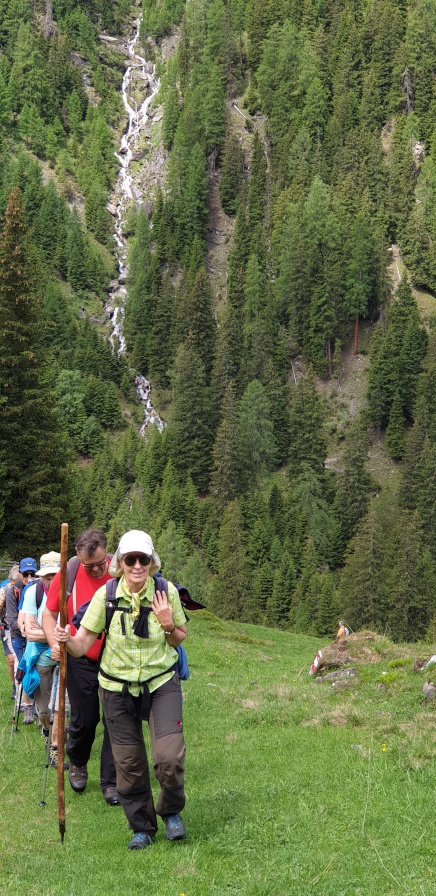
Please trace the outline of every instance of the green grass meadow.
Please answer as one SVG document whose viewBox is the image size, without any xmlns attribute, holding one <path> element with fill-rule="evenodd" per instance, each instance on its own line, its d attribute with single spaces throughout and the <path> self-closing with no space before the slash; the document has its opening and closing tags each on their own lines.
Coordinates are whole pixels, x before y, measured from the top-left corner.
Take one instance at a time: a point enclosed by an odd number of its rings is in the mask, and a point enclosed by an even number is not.
<svg viewBox="0 0 436 896">
<path fill-rule="evenodd" d="M 129 834 L 123 811 L 104 804 L 98 783 L 100 733 L 90 762 L 88 790 L 82 795 L 73 794 L 66 777 L 66 835 L 62 846 L 57 823 L 56 773 L 50 769 L 44 808 L 39 807 L 44 775 L 44 747 L 37 726 L 20 727 L 10 743 L 12 701 L 5 660 L 0 662 L 1 812 L 0 892 L 14 896 L 105 896 L 112 893 L 127 896 L 279 896 L 321 893 L 325 896 L 429 896 L 436 894 L 436 852 L 434 828 L 436 774 L 434 764 L 435 704 L 422 702 L 421 689 L 427 673 L 413 671 L 412 662 L 417 656 L 428 657 L 435 651 L 430 645 L 394 646 L 381 639 L 373 644 L 372 661 L 358 666 L 358 677 L 334 685 L 308 677 L 309 664 L 324 641 L 268 629 L 221 622 L 206 612 L 191 614 L 187 644 L 192 678 L 183 684 L 185 734 L 187 745 L 186 780 L 187 802 L 184 817 L 188 833 L 185 842 L 167 843 L 161 825 L 154 845 L 144 851 L 128 852 Z"/>
</svg>

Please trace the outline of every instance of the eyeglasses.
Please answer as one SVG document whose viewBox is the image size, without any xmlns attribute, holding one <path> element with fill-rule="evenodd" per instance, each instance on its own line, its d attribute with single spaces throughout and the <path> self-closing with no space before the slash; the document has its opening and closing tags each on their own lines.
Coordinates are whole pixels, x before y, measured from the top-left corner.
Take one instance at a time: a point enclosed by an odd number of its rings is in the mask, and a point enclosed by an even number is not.
<svg viewBox="0 0 436 896">
<path fill-rule="evenodd" d="M 34 577 L 36 576 L 36 572 L 32 570 L 28 570 L 21 573 L 21 575 L 25 578 L 30 577 L 28 576 Z"/>
<path fill-rule="evenodd" d="M 123 559 L 127 567 L 133 567 L 138 560 L 141 566 L 147 566 L 151 563 L 151 559 L 148 555 L 142 554 L 133 554 L 125 556 Z"/>
<path fill-rule="evenodd" d="M 83 567 L 86 569 L 102 568 L 107 564 L 107 560 L 106 558 L 103 560 L 98 562 L 92 563 L 85 563 L 81 561 Z"/>
</svg>

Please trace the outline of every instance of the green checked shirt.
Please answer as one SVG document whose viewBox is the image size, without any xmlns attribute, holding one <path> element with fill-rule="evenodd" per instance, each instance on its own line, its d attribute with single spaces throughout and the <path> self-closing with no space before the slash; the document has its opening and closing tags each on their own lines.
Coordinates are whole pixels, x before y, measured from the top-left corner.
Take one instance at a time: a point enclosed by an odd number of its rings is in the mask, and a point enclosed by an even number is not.
<svg viewBox="0 0 436 896">
<path fill-rule="evenodd" d="M 142 689 L 134 682 L 143 682 L 150 678 L 149 690 L 152 692 L 169 680 L 174 673 L 172 668 L 177 661 L 177 650 L 168 644 L 161 625 L 153 612 L 148 615 L 149 638 L 141 638 L 134 634 L 132 614 L 116 611 L 113 615 L 106 641 L 99 677 L 99 684 L 108 691 L 121 692 L 124 683 L 107 679 L 102 675 L 102 671 L 130 683 L 129 690 L 133 696 L 138 696 Z M 104 630 L 106 623 L 106 585 L 96 591 L 82 619 L 82 626 L 93 632 L 99 633 Z M 176 626 L 184 625 L 186 619 L 177 590 L 172 583 L 168 583 L 168 599 L 173 611 L 173 619 Z M 119 606 L 131 607 L 133 596 L 127 586 L 123 575 L 115 591 Z M 153 600 L 155 585 L 153 578 L 149 576 L 145 585 L 139 593 L 141 607 L 150 606 Z M 122 618 L 124 623 L 125 635 L 122 630 Z"/>
</svg>

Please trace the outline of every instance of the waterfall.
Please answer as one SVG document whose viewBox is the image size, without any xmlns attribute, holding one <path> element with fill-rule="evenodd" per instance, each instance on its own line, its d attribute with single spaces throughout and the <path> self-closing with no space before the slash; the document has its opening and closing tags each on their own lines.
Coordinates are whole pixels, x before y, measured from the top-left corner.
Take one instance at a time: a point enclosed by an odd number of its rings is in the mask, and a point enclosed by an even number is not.
<svg viewBox="0 0 436 896">
<path fill-rule="evenodd" d="M 149 117 L 149 108 L 159 89 L 160 83 L 155 72 L 155 66 L 147 61 L 136 52 L 135 48 L 138 41 L 141 18 L 135 21 L 134 35 L 128 42 L 127 47 L 130 63 L 127 67 L 122 82 L 122 99 L 128 118 L 128 123 L 118 150 L 115 155 L 120 163 L 120 167 L 114 189 L 114 201 L 110 208 L 115 218 L 114 233 L 118 271 L 118 277 L 112 283 L 106 308 L 111 319 L 112 329 L 110 339 L 111 345 L 124 355 L 126 347 L 123 331 L 124 313 L 124 306 L 127 293 L 125 285 L 127 274 L 127 241 L 123 234 L 125 220 L 128 209 L 134 202 L 139 209 L 143 198 L 138 188 L 134 186 L 131 171 L 131 165 L 134 154 L 134 147 Z M 151 385 L 144 376 L 137 374 L 135 378 L 136 391 L 144 410 L 144 420 L 140 431 L 143 436 L 146 429 L 150 424 L 156 424 L 161 431 L 165 425 L 151 403 Z M 135 92 L 145 96 L 139 108 L 133 96 L 132 84 Z"/>
</svg>

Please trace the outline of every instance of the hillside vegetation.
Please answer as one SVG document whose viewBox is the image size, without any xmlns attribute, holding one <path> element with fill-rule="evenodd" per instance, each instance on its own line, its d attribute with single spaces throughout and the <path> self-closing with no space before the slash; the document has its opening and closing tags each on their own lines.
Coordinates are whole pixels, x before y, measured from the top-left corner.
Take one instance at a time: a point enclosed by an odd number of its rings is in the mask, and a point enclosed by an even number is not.
<svg viewBox="0 0 436 896">
<path fill-rule="evenodd" d="M 61 519 L 70 522 L 71 538 L 91 523 L 107 531 L 112 549 L 123 530 L 139 527 L 151 531 L 168 576 L 183 582 L 219 616 L 322 636 L 330 633 L 343 613 L 352 627 L 386 632 L 393 640 L 433 639 L 436 621 L 435 346 L 435 122 L 436 12 L 432 0 L 169 0 L 144 0 L 142 7 L 103 0 L 10 3 L 0 10 L 0 156 L 2 160 L 0 259 L 0 383 L 2 426 L 0 449 L 0 549 L 2 562 L 57 546 Z M 140 48 L 160 74 L 159 110 L 135 162 L 136 175 L 155 150 L 165 162 L 149 202 L 133 205 L 124 227 L 129 243 L 125 322 L 126 356 L 113 350 L 103 306 L 115 273 L 110 195 L 117 169 L 114 148 L 124 125 L 120 90 L 128 38 L 141 11 Z M 140 437 L 141 411 L 134 395 L 134 372 L 147 376 L 166 426 Z M 409 276 L 392 278 L 392 264 L 404 264 Z M 352 375 L 360 363 L 366 376 Z"/>
<path fill-rule="evenodd" d="M 422 657 L 427 660 L 435 646 L 395 644 L 377 635 L 361 642 L 353 663 L 357 676 L 335 684 L 308 677 L 310 663 L 323 640 L 255 626 L 224 622 L 203 611 L 191 615 L 188 644 L 191 678 L 184 683 L 184 722 L 187 745 L 186 808 L 184 813 L 188 834 L 186 841 L 169 845 L 160 826 L 154 845 L 143 855 L 131 855 L 126 848 L 129 836 L 121 810 L 105 805 L 98 786 L 99 738 L 93 750 L 86 793 L 78 797 L 66 784 L 66 833 L 62 847 L 58 830 L 55 773 L 49 770 L 45 807 L 40 807 L 44 773 L 44 745 L 36 726 L 20 727 L 10 743 L 9 682 L 4 662 L 0 670 L 0 701 L 0 736 L 2 876 L 10 896 L 28 892 L 35 896 L 102 896 L 123 886 L 128 896 L 223 896 L 230 893 L 242 896 L 306 896 L 321 891 L 328 896 L 346 893 L 355 896 L 432 896 L 436 884 L 434 854 L 432 793 L 434 789 L 434 704 L 422 702 L 421 689 L 428 672 L 413 672 L 413 660 Z"/>
</svg>

